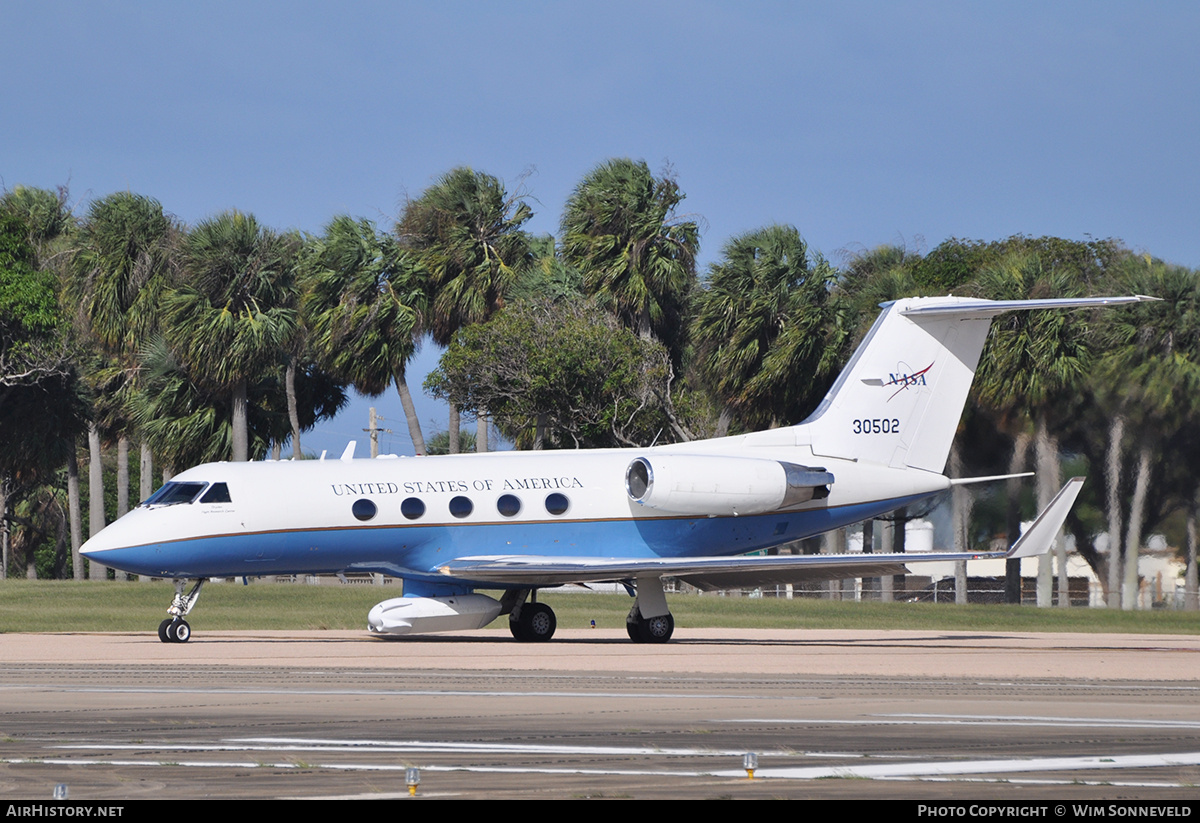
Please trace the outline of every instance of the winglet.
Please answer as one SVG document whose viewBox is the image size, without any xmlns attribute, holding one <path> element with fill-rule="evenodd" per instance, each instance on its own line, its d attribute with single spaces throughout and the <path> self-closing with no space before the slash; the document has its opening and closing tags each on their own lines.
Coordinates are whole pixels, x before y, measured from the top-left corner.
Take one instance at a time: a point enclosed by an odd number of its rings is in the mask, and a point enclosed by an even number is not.
<svg viewBox="0 0 1200 823">
<path fill-rule="evenodd" d="M 1006 555 L 1009 559 L 1037 556 L 1047 553 L 1062 526 L 1082 487 L 1084 481 L 1084 477 L 1072 477 L 1064 486 L 1050 503 L 1038 516 L 1015 543 Z"/>
</svg>

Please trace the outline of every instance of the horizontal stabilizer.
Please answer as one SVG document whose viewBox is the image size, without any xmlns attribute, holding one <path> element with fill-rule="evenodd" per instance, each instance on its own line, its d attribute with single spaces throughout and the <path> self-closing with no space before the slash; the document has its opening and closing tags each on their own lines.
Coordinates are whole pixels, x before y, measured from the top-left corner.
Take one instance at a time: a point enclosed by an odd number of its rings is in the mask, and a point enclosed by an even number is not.
<svg viewBox="0 0 1200 823">
<path fill-rule="evenodd" d="M 1034 472 L 1025 472 L 1023 473 L 963 478 L 954 478 L 950 479 L 950 486 L 968 485 L 1005 480 L 1023 478 L 1033 476 Z"/>
<path fill-rule="evenodd" d="M 972 300 L 960 302 L 918 306 L 902 309 L 899 314 L 913 318 L 941 316 L 993 316 L 1009 311 L 1048 310 L 1078 308 L 1105 307 L 1161 300 L 1159 298 L 1142 295 L 1128 296 L 1073 298 L 1057 298 L 1034 300 Z"/>
<path fill-rule="evenodd" d="M 1047 553 L 1051 547 L 1079 493 L 1084 481 L 1084 477 L 1074 477 L 1069 480 L 1046 508 L 1039 515 L 1014 544 L 1007 554 L 1007 558 L 1017 558 L 1037 556 Z"/>
</svg>

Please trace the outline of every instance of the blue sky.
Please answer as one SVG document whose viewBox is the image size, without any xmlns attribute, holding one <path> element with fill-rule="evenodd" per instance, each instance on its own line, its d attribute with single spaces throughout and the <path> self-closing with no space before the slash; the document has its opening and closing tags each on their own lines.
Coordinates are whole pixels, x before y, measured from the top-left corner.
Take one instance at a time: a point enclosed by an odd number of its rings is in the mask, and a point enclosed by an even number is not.
<svg viewBox="0 0 1200 823">
<path fill-rule="evenodd" d="M 571 187 L 591 168 L 609 157 L 630 156 L 673 171 L 687 196 L 682 209 L 702 221 L 702 268 L 716 259 L 728 238 L 773 222 L 795 224 L 812 247 L 839 263 L 847 253 L 891 242 L 926 251 L 950 236 L 989 240 L 1016 234 L 1122 238 L 1129 247 L 1195 268 L 1200 260 L 1200 4 L 1179 2 L 786 2 L 449 2 L 29 3 L 1 0 L 0 177 L 5 187 L 68 185 L 81 213 L 90 199 L 126 189 L 155 197 L 187 223 L 236 207 L 275 227 L 317 232 L 339 211 L 389 224 L 405 202 L 454 165 L 472 165 L 530 193 L 536 232 L 553 232 Z M 368 401 L 361 401 L 305 439 L 306 448 L 339 450 L 366 425 Z M 396 432 L 383 447 L 400 454 L 411 450 L 394 391 L 372 401 Z M 427 436 L 444 425 L 444 410 L 428 400 L 418 408 Z M 428 344 L 412 371 L 428 371 L 438 354 Z"/>
</svg>

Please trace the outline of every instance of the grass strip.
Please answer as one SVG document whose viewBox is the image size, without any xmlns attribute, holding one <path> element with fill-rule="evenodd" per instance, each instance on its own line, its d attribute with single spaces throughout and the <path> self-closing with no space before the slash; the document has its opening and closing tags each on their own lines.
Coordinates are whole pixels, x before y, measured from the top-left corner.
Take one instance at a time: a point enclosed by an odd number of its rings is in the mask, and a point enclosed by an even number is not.
<svg viewBox="0 0 1200 823">
<path fill-rule="evenodd" d="M 795 598 L 667 594 L 677 627 L 779 628 L 806 629 L 1000 631 L 1174 634 L 1200 634 L 1200 613 L 1168 610 L 1131 611 L 1079 608 L 1066 609 L 1019 606 L 857 602 Z M 196 630 L 365 630 L 367 612 L 375 603 L 401 594 L 400 585 L 381 586 L 324 582 L 320 585 L 288 584 L 252 580 L 246 587 L 239 582 L 215 582 L 205 586 L 195 611 L 187 618 Z M 175 592 L 168 582 L 40 581 L 0 580 L 0 632 L 155 631 Z M 555 610 L 560 628 L 587 628 L 594 619 L 598 628 L 622 628 L 632 600 L 624 594 L 542 592 L 538 596 Z M 501 618 L 490 627 L 507 631 L 507 622 Z"/>
</svg>

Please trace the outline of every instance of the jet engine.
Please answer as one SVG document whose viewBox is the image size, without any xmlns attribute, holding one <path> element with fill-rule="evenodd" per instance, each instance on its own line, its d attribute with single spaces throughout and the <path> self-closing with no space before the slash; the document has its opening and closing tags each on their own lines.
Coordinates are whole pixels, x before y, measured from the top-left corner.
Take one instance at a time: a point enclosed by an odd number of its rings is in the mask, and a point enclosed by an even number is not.
<svg viewBox="0 0 1200 823">
<path fill-rule="evenodd" d="M 501 602 L 480 593 L 442 597 L 400 597 L 384 601 L 371 608 L 368 617 L 368 631 L 377 634 L 400 635 L 421 633 L 480 629 L 493 621 L 501 612 Z"/>
<path fill-rule="evenodd" d="M 630 499 L 643 506 L 670 513 L 707 516 L 758 514 L 787 508 L 815 499 L 825 499 L 835 478 L 823 468 L 812 468 L 775 460 L 729 456 L 681 455 L 656 455 L 653 459 L 645 457 L 634 458 L 626 471 L 626 486 Z"/>
</svg>

